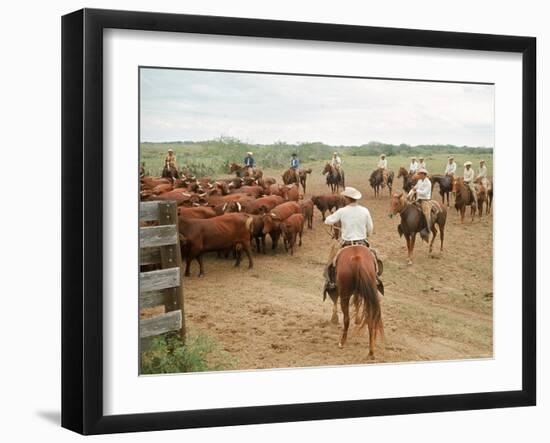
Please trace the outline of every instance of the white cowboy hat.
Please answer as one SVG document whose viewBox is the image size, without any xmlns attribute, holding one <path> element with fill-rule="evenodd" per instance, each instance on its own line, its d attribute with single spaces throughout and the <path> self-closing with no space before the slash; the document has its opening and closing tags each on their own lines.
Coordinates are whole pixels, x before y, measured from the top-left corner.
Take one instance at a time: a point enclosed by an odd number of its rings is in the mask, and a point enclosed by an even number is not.
<svg viewBox="0 0 550 443">
<path fill-rule="evenodd" d="M 414 157 L 411 157 L 411 160 L 416 160 L 416 157 L 412 156 Z"/>
<path fill-rule="evenodd" d="M 358 190 L 352 187 L 345 187 L 345 190 L 341 192 L 341 195 L 352 199 L 357 200 L 361 199 L 362 195 Z"/>
<path fill-rule="evenodd" d="M 173 149 L 169 148 L 171 149 L 168 149 L 168 152 L 174 152 Z"/>
<path fill-rule="evenodd" d="M 247 152 L 247 155 L 253 155 L 253 153 L 251 152 Z"/>
<path fill-rule="evenodd" d="M 449 155 L 448 160 L 454 160 L 454 156 L 450 156 Z"/>
<path fill-rule="evenodd" d="M 337 152 L 333 152 L 333 156 L 338 155 L 338 153 Z"/>
<path fill-rule="evenodd" d="M 480 160 L 479 163 L 482 164 L 480 163 L 485 163 L 485 160 Z"/>
<path fill-rule="evenodd" d="M 381 158 L 387 156 L 385 154 L 381 154 L 380 157 Z"/>
<path fill-rule="evenodd" d="M 417 172 L 417 173 L 421 173 L 428 174 L 428 171 L 424 168 L 419 168 Z"/>
<path fill-rule="evenodd" d="M 419 160 L 424 160 L 424 157 L 419 157 Z"/>
<path fill-rule="evenodd" d="M 471 166 L 472 164 L 472 162 L 470 161 L 466 161 L 464 164 L 464 166 Z"/>
</svg>

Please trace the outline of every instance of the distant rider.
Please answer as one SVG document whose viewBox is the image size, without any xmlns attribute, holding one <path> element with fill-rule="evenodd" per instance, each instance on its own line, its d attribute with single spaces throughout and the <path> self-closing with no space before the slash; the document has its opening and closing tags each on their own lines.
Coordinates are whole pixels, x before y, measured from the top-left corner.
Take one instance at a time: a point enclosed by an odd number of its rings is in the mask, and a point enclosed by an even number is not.
<svg viewBox="0 0 550 443">
<path fill-rule="evenodd" d="M 247 152 L 247 154 L 245 158 L 244 159 L 244 163 L 245 171 L 249 174 L 247 175 L 252 175 L 253 171 L 255 167 L 255 160 L 253 157 L 253 153 L 251 152 Z"/>
<path fill-rule="evenodd" d="M 409 174 L 413 175 L 417 172 L 418 168 L 418 163 L 416 159 L 416 157 L 411 157 L 411 162 L 409 166 Z"/>
<path fill-rule="evenodd" d="M 477 192 L 474 185 L 475 173 L 472 167 L 472 161 L 468 161 L 464 163 L 464 168 L 463 176 L 464 184 L 465 184 L 469 187 L 471 192 L 473 196 L 474 203 L 477 207 Z"/>
<path fill-rule="evenodd" d="M 382 171 L 383 185 L 384 186 L 386 186 L 388 182 L 388 171 L 387 160 L 385 154 L 381 154 L 379 159 L 378 166 L 377 164 L 378 169 Z"/>
<path fill-rule="evenodd" d="M 417 171 L 417 173 L 420 177 L 415 186 L 409 191 L 408 195 L 409 201 L 416 192 L 416 199 L 420 204 L 426 223 L 426 228 L 419 232 L 423 240 L 428 241 L 429 239 L 429 233 L 431 230 L 432 223 L 431 210 L 432 210 L 431 199 L 432 185 L 427 176 L 428 173 L 426 169 L 422 168 Z"/>
<path fill-rule="evenodd" d="M 290 168 L 293 172 L 295 176 L 296 183 L 300 183 L 299 177 L 300 165 L 300 161 L 298 158 L 296 153 L 292 153 Z"/>
</svg>

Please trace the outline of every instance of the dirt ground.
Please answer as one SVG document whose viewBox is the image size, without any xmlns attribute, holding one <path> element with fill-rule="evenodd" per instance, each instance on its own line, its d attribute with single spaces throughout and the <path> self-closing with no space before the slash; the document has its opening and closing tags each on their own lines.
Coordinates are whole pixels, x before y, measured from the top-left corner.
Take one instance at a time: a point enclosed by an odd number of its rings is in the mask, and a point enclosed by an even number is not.
<svg viewBox="0 0 550 443">
<path fill-rule="evenodd" d="M 316 209 L 313 230 L 304 229 L 303 246 L 295 251 L 294 257 L 285 253 L 281 244 L 275 254 L 269 249 L 267 255 L 254 253 L 254 268 L 248 271 L 246 257 L 240 268 L 234 268 L 232 259 L 219 259 L 210 253 L 205 260 L 205 277 L 198 279 L 198 265 L 193 263 L 190 277 L 184 281 L 186 320 L 191 333 L 201 332 L 214 337 L 235 361 L 235 369 L 298 367 L 330 365 L 481 358 L 491 357 L 493 347 L 492 216 L 485 216 L 471 223 L 468 216 L 463 226 L 454 208 L 449 209 L 443 255 L 439 254 L 439 238 L 434 245 L 434 254 L 429 257 L 427 244 L 417 239 L 413 266 L 406 265 L 406 241 L 397 234 L 398 217 L 389 218 L 389 194 L 385 189 L 382 198 L 375 200 L 367 179 L 369 170 L 358 164 L 346 169 L 348 185 L 356 187 L 363 193 L 362 204 L 370 209 L 376 230 L 370 239 L 383 258 L 385 294 L 382 298 L 382 312 L 385 330 L 385 341 L 379 341 L 375 360 L 368 360 L 368 337 L 366 332 L 356 335 L 352 321 L 347 346 L 340 350 L 337 345 L 342 325 L 341 311 L 338 326 L 330 323 L 332 304 L 328 298 L 323 302 L 322 294 L 323 280 L 322 273 L 331 241 Z M 307 198 L 314 194 L 329 193 L 317 164 L 308 181 Z M 280 171 L 266 171 L 266 175 L 273 175 L 280 181 Z"/>
</svg>

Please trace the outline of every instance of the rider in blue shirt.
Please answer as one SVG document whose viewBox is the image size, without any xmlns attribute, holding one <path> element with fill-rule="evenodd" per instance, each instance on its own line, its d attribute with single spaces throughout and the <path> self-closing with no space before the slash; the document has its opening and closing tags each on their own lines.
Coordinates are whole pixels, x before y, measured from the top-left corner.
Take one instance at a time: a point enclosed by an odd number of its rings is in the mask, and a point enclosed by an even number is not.
<svg viewBox="0 0 550 443">
<path fill-rule="evenodd" d="M 295 173 L 296 182 L 299 183 L 299 173 L 300 161 L 297 157 L 297 153 L 293 153 L 292 156 L 290 169 Z"/>
<path fill-rule="evenodd" d="M 251 152 L 247 152 L 247 155 L 244 160 L 244 165 L 249 174 L 251 174 L 252 170 L 255 166 L 255 161 L 253 157 L 253 153 Z"/>
</svg>

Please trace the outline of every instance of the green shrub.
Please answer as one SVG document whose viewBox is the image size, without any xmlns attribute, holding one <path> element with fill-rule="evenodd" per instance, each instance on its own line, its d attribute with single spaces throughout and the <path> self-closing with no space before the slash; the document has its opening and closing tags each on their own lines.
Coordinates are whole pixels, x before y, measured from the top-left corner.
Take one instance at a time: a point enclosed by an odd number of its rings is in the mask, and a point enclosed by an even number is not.
<svg viewBox="0 0 550 443">
<path fill-rule="evenodd" d="M 162 374 L 188 372 L 195 372 L 212 371 L 234 368 L 235 362 L 227 353 L 221 349 L 219 345 L 213 338 L 203 334 L 191 335 L 187 337 L 185 346 L 177 333 L 169 333 L 164 335 L 154 338 L 148 350 L 141 354 L 141 374 Z"/>
</svg>

